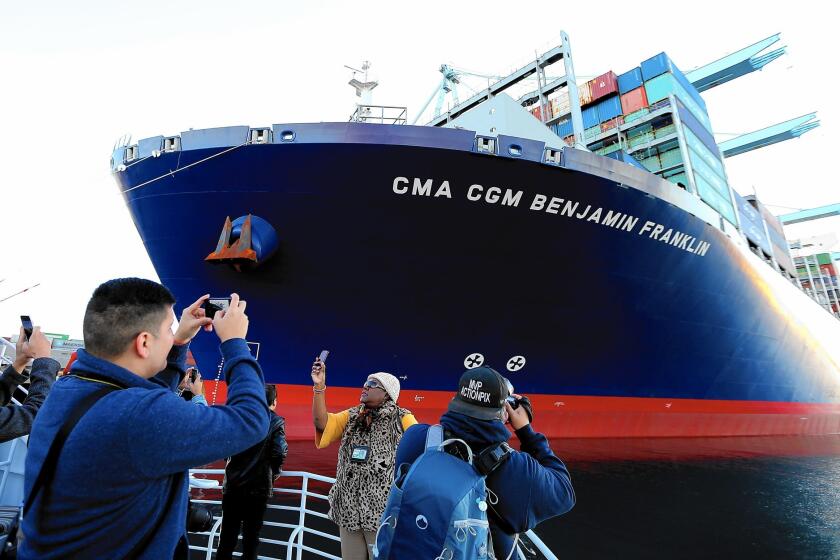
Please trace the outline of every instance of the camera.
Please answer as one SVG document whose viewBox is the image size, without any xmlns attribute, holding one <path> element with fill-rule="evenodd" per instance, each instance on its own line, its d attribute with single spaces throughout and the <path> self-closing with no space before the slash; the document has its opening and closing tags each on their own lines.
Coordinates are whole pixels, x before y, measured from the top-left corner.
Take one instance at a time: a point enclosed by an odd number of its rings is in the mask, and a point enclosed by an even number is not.
<svg viewBox="0 0 840 560">
<path fill-rule="evenodd" d="M 201 306 L 205 311 L 205 316 L 207 317 L 214 318 L 216 313 L 223 310 L 225 311 L 229 308 L 230 302 L 230 298 L 210 298 L 204 302 Z"/>
<path fill-rule="evenodd" d="M 188 532 L 206 532 L 211 529 L 213 522 L 213 515 L 209 506 L 191 501 L 189 501 L 189 506 L 187 514 L 186 527 Z"/>
<path fill-rule="evenodd" d="M 507 396 L 506 400 L 510 405 L 513 410 L 518 409 L 520 406 L 524 408 L 529 418 L 529 422 L 533 422 L 533 412 L 532 405 L 529 398 L 526 396 L 522 396 L 518 398 L 511 396 Z"/>
</svg>

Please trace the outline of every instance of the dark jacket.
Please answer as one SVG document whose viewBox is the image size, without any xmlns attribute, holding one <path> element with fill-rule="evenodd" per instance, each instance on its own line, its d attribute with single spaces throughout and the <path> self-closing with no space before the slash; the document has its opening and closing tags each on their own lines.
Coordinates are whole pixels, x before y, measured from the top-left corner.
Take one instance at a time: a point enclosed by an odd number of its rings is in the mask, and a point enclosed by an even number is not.
<svg viewBox="0 0 840 560">
<path fill-rule="evenodd" d="M 27 398 L 19 405 L 9 403 L 17 387 L 26 380 L 28 376 L 18 373 L 11 364 L 0 377 L 0 433 L 0 443 L 5 442 L 30 433 L 35 416 L 43 403 L 53 384 L 60 366 L 59 362 L 51 358 L 40 358 L 33 361 L 31 373 L 31 381 Z"/>
<path fill-rule="evenodd" d="M 102 387 L 103 380 L 125 387 L 106 394 L 90 408 L 67 438 L 48 492 L 41 491 L 23 520 L 24 539 L 17 556 L 22 559 L 83 558 L 124 558 L 151 529 L 156 528 L 155 536 L 138 558 L 160 560 L 170 559 L 186 537 L 188 490 L 187 470 L 237 453 L 263 439 L 269 427 L 262 372 L 243 339 L 231 339 L 221 345 L 228 391 L 226 406 L 200 407 L 179 398 L 174 391 L 185 370 L 187 346 L 175 346 L 168 357 L 168 367 L 152 379 L 144 379 L 117 365 L 81 350 L 71 373 L 58 380 L 33 425 L 25 468 L 25 496 L 29 493 L 57 431 L 79 400 Z M 173 487 L 175 499 L 167 506 Z"/>
<path fill-rule="evenodd" d="M 538 523 L 569 511 L 575 504 L 575 496 L 568 471 L 562 461 L 553 454 L 545 437 L 528 425 L 515 432 L 521 444 L 521 451 L 513 451 L 507 460 L 486 478 L 487 487 L 498 496 L 498 503 L 487 510 L 496 558 L 507 558 L 513 545 L 514 536 L 518 533 L 533 529 Z M 446 412 L 440 421 L 448 436 L 463 439 L 476 454 L 489 446 L 509 440 L 510 434 L 502 422 L 477 420 L 458 413 Z M 428 424 L 417 424 L 406 431 L 397 450 L 396 464 L 411 463 L 423 453 Z"/>
<path fill-rule="evenodd" d="M 228 495 L 269 497 L 273 495 L 273 487 L 274 477 L 279 474 L 288 451 L 288 447 L 285 437 L 285 419 L 269 411 L 270 423 L 267 437 L 248 449 L 231 457 L 226 466 L 223 493 Z"/>
</svg>

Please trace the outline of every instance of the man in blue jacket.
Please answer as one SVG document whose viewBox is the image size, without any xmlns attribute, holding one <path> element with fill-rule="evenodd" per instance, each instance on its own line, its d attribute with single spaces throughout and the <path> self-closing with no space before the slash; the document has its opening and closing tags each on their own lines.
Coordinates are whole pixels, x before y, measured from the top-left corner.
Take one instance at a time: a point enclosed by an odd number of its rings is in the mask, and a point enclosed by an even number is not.
<svg viewBox="0 0 840 560">
<path fill-rule="evenodd" d="M 563 462 L 553 454 L 544 435 L 533 431 L 526 407 L 512 408 L 509 398 L 508 381 L 492 368 L 480 367 L 466 371 L 460 378 L 458 391 L 440 420 L 446 438 L 457 438 L 465 441 L 476 456 L 486 449 L 499 448 L 493 459 L 488 458 L 492 470 L 486 479 L 486 485 L 498 498 L 498 503 L 491 502 L 488 514 L 495 557 L 500 560 L 513 557 L 516 534 L 532 529 L 540 522 L 568 511 L 575 505 L 575 497 L 568 471 Z M 411 463 L 424 452 L 428 424 L 417 424 L 406 431 L 397 449 L 396 464 Z M 511 437 L 505 425 L 508 420 L 519 440 L 521 451 L 510 449 L 506 443 Z"/>
<path fill-rule="evenodd" d="M 245 343 L 248 325 L 244 302 L 232 293 L 229 310 L 219 311 L 214 319 L 205 316 L 201 304 L 210 296 L 204 295 L 184 310 L 176 332 L 172 333 L 174 298 L 166 288 L 154 282 L 133 277 L 108 281 L 97 288 L 87 306 L 83 327 L 85 350 L 80 350 L 71 373 L 58 380 L 34 422 L 25 469 L 25 494 L 28 498 L 57 432 L 83 399 L 105 387 L 114 389 L 97 400 L 70 433 L 60 453 L 50 483 L 40 490 L 24 515 L 22 544 L 18 553 L 20 558 L 118 558 L 167 559 L 188 557 L 185 523 L 188 505 L 187 470 L 237 453 L 261 441 L 267 433 L 269 419 L 261 370 Z M 174 391 L 185 370 L 188 344 L 201 328 L 215 331 L 220 340 L 228 391 L 226 407 L 198 407 L 178 397 Z"/>
</svg>

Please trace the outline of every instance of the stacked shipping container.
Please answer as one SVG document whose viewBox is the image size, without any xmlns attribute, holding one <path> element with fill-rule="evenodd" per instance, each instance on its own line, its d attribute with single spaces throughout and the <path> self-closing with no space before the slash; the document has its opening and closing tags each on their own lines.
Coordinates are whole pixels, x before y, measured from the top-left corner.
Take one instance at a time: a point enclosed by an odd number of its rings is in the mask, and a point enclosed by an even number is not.
<svg viewBox="0 0 840 560">
<path fill-rule="evenodd" d="M 579 86 L 585 139 L 592 149 L 606 155 L 612 146 L 607 135 L 626 134 L 625 147 L 631 152 L 643 150 L 637 157 L 648 169 L 685 188 L 693 189 L 701 199 L 734 225 L 739 222 L 720 153 L 711 131 L 711 123 L 702 97 L 665 53 L 659 53 L 619 76 L 610 71 Z M 552 130 L 571 145 L 572 125 L 569 116 L 568 95 L 563 91 L 551 104 L 551 111 L 546 120 L 560 119 L 550 124 Z M 669 107 L 668 119 L 662 119 L 662 107 Z M 679 130 L 670 113 L 678 115 Z M 670 107 L 672 97 L 677 106 Z M 687 154 L 689 162 L 682 161 Z"/>
</svg>

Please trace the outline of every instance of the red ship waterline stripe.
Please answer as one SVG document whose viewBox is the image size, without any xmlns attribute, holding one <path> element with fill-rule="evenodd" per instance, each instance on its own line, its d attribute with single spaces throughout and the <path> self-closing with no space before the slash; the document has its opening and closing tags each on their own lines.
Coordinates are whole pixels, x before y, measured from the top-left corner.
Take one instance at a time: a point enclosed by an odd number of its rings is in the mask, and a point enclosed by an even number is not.
<svg viewBox="0 0 840 560">
<path fill-rule="evenodd" d="M 790 435 L 840 435 L 840 404 L 750 401 L 554 395 L 529 395 L 535 410 L 534 428 L 551 438 L 704 437 Z M 286 418 L 287 438 L 291 440 L 312 440 L 312 389 L 310 385 L 277 384 L 278 394 L 277 412 Z M 399 404 L 412 411 L 420 422 L 436 422 L 454 393 L 448 391 L 414 391 L 406 388 L 400 395 Z M 358 404 L 361 388 L 330 387 L 326 390 L 329 411 L 339 411 Z M 205 392 L 210 401 L 215 390 L 217 404 L 223 403 L 227 393 L 225 383 L 206 381 Z"/>
</svg>

